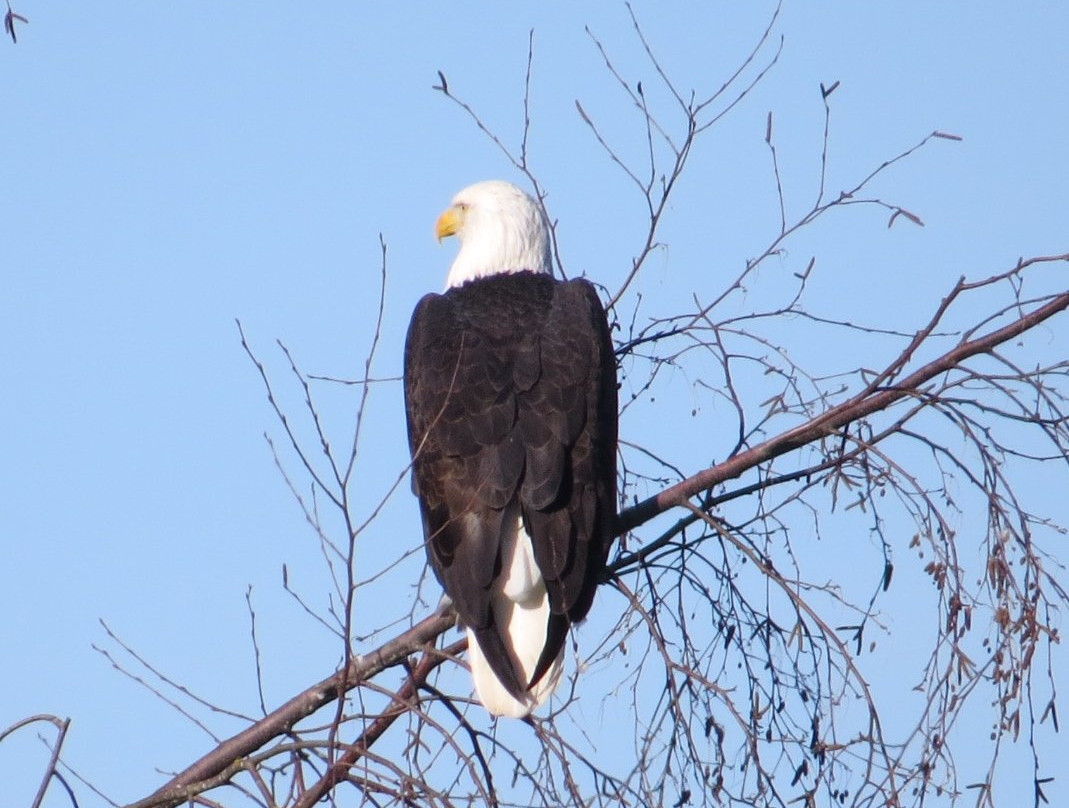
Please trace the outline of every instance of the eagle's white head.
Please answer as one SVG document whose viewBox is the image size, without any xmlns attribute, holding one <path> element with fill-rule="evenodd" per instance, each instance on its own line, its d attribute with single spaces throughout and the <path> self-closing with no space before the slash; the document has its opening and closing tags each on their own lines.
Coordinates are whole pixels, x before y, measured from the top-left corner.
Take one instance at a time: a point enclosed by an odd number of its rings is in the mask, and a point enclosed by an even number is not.
<svg viewBox="0 0 1069 808">
<path fill-rule="evenodd" d="M 527 271 L 551 273 L 552 269 L 549 230 L 540 205 L 519 187 L 504 181 L 492 180 L 474 184 L 462 190 L 453 198 L 451 206 L 438 219 L 436 229 L 438 240 L 457 234 L 461 247 L 447 277 L 447 288 L 456 287 L 468 281 L 500 273 Z"/>
</svg>

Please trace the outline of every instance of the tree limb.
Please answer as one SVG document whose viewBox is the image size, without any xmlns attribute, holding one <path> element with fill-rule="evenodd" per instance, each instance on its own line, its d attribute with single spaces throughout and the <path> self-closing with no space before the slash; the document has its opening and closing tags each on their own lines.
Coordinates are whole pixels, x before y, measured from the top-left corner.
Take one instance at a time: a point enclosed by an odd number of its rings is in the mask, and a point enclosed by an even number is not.
<svg viewBox="0 0 1069 808">
<path fill-rule="evenodd" d="M 847 424 L 887 408 L 902 399 L 915 394 L 925 383 L 976 355 L 990 352 L 999 345 L 1027 331 L 1069 307 L 1069 292 L 1062 292 L 1028 314 L 984 336 L 963 342 L 903 379 L 898 384 L 866 391 L 830 409 L 821 415 L 692 476 L 625 510 L 619 516 L 616 533 L 622 535 L 697 494 L 738 476 L 753 467 L 824 437 Z M 1033 263 L 1069 261 L 1069 254 L 1032 259 L 1020 267 Z"/>
</svg>

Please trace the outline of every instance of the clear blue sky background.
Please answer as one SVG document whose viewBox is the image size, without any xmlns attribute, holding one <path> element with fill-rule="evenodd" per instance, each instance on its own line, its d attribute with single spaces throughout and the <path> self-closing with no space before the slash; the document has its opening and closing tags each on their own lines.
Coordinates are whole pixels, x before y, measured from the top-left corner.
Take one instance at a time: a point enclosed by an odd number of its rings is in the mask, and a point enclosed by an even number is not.
<svg viewBox="0 0 1069 808">
<path fill-rule="evenodd" d="M 74 718 L 65 756 L 71 765 L 118 801 L 141 797 L 161 781 L 154 768 L 179 769 L 208 748 L 207 739 L 110 666 L 90 645 L 107 643 L 99 618 L 154 663 L 212 699 L 253 711 L 257 702 L 244 592 L 252 585 L 266 659 L 268 708 L 335 669 L 339 649 L 279 592 L 281 564 L 312 601 L 326 588 L 315 541 L 274 466 L 261 433 L 279 435 L 254 369 L 240 348 L 235 317 L 281 382 L 287 370 L 272 341 L 281 337 L 310 373 L 359 378 L 378 295 L 379 232 L 389 244 L 389 277 L 378 376 L 398 376 L 404 328 L 418 296 L 441 287 L 454 247 L 435 244 L 431 225 L 457 189 L 484 178 L 521 179 L 454 105 L 432 90 L 438 69 L 510 144 L 519 138 L 528 31 L 535 29 L 532 163 L 549 192 L 566 266 L 615 288 L 642 238 L 643 210 L 574 111 L 577 97 L 630 155 L 642 155 L 640 123 L 607 76 L 584 24 L 611 50 L 628 80 L 656 84 L 621 4 L 386 4 L 50 3 L 16 0 L 14 9 L 30 18 L 17 45 L 0 44 L 0 474 L 0 727 L 38 711 Z M 765 82 L 709 136 L 671 209 L 663 237 L 671 246 L 650 265 L 653 288 L 691 294 L 730 274 L 767 243 L 778 219 L 764 138 L 766 114 L 773 110 L 788 200 L 799 212 L 814 193 L 823 122 L 818 83 L 843 82 L 835 94 L 830 187 L 846 187 L 935 128 L 963 136 L 961 144 L 941 140 L 881 179 L 875 191 L 923 217 L 924 229 L 865 213 L 813 231 L 795 250 L 821 254 L 825 298 L 882 325 L 914 328 L 961 273 L 977 277 L 1010 267 L 1018 256 L 1062 252 L 1069 246 L 1069 48 L 1069 6 L 1063 3 L 943 4 L 911 1 L 893 4 L 787 3 L 777 30 L 786 38 L 781 60 Z M 650 41 L 683 89 L 714 90 L 746 54 L 768 18 L 743 4 L 660 4 L 635 8 Z M 363 454 L 372 506 L 405 466 L 400 385 L 387 383 L 375 391 Z M 0 777 L 12 806 L 27 804 L 46 756 L 32 737 L 0 747 Z M 418 514 L 405 484 L 369 540 L 392 549 L 417 543 Z M 344 435 L 356 398 L 348 389 L 323 403 Z M 414 593 L 401 590 L 402 603 L 376 605 L 400 616 Z M 671 453 L 681 430 L 665 429 L 662 445 Z M 1069 801 L 1064 781 L 1051 795 Z"/>
</svg>

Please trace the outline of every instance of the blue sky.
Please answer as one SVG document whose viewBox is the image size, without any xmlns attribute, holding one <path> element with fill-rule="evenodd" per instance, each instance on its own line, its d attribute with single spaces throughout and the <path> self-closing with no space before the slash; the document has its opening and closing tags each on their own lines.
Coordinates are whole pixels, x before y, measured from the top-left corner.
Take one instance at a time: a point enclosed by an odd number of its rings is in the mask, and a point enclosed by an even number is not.
<svg viewBox="0 0 1069 808">
<path fill-rule="evenodd" d="M 301 407 L 274 339 L 282 339 L 308 373 L 360 378 L 379 299 L 380 233 L 388 245 L 387 295 L 375 376 L 396 378 L 408 315 L 422 293 L 440 288 L 455 247 L 434 242 L 432 223 L 457 189 L 482 178 L 522 179 L 457 107 L 432 89 L 438 70 L 510 145 L 519 142 L 528 33 L 534 29 L 531 155 L 558 226 L 565 266 L 614 288 L 643 237 L 644 211 L 574 110 L 577 98 L 630 157 L 643 153 L 641 124 L 607 75 L 585 25 L 604 43 L 629 81 L 657 84 L 622 4 L 315 5 L 60 4 L 18 0 L 20 42 L 0 46 L 0 424 L 0 545 L 1 727 L 34 712 L 71 716 L 68 762 L 120 802 L 142 796 L 160 781 L 153 768 L 178 769 L 206 749 L 208 739 L 110 666 L 91 646 L 109 644 L 100 620 L 170 675 L 213 699 L 252 711 L 256 702 L 245 593 L 251 585 L 268 666 L 268 707 L 334 670 L 340 649 L 280 591 L 284 563 L 296 588 L 323 606 L 328 584 L 315 539 L 276 468 L 262 433 L 281 439 L 256 372 L 240 347 L 236 318 L 280 385 L 286 406 Z M 820 223 L 790 245 L 783 264 L 820 254 L 815 300 L 865 314 L 877 325 L 914 329 L 961 274 L 978 277 L 1008 268 L 1020 256 L 1066 252 L 1069 103 L 1069 10 L 1062 4 L 787 3 L 777 27 L 784 51 L 766 80 L 705 138 L 668 213 L 660 250 L 645 275 L 650 299 L 669 305 L 734 272 L 766 243 L 779 218 L 763 133 L 772 110 L 788 208 L 801 212 L 814 197 L 824 121 L 818 85 L 834 83 L 829 187 L 845 187 L 937 128 L 964 137 L 961 142 L 937 141 L 878 179 L 874 192 L 918 214 L 927 226 L 886 225 L 885 213 L 862 212 Z M 635 7 L 647 37 L 681 87 L 708 93 L 733 71 L 765 25 L 767 14 L 726 4 L 700 9 L 675 3 Z M 370 398 L 361 455 L 369 512 L 405 468 L 400 385 L 386 382 Z M 405 482 L 368 538 L 370 558 L 416 545 L 419 519 Z M 623 424 L 692 471 L 731 442 L 724 437 L 695 456 L 667 411 Z M 0 779 L 31 796 L 41 744 L 23 739 L 0 747 Z M 324 388 L 321 403 L 337 434 L 347 434 L 358 398 L 353 388 Z M 827 362 L 827 345 L 809 341 L 796 349 Z M 404 590 L 392 613 L 406 615 L 414 590 Z M 689 411 L 686 386 L 678 382 L 676 406 Z M 844 368 L 885 358 L 846 357 Z M 1065 341 L 1064 323 L 1044 351 Z"/>
</svg>

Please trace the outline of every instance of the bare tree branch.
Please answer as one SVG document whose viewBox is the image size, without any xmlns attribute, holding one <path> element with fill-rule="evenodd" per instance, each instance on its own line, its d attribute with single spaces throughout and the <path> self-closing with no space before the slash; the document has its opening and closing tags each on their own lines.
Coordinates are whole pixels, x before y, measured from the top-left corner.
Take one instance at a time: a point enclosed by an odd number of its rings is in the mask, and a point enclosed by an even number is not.
<svg viewBox="0 0 1069 808">
<path fill-rule="evenodd" d="M 1016 337 L 1069 307 L 1069 291 L 1054 296 L 1042 305 L 1011 323 L 984 336 L 965 341 L 891 386 L 882 387 L 874 385 L 818 417 L 688 478 L 620 514 L 617 535 L 634 529 L 656 515 L 726 481 L 737 477 L 750 468 L 833 433 L 845 425 L 887 408 L 902 399 L 923 394 L 922 388 L 928 381 L 960 365 L 973 356 L 990 352 L 1003 343 Z M 896 361 L 876 378 L 881 381 L 895 374 L 898 368 L 905 365 L 921 340 L 930 332 L 950 304 L 962 291 L 987 285 L 1006 276 L 1001 276 L 967 285 L 963 277 L 941 305 L 931 324 L 924 329 Z M 1034 264 L 1069 261 L 1069 254 L 1028 259 L 1018 264 L 1018 271 Z"/>
</svg>

